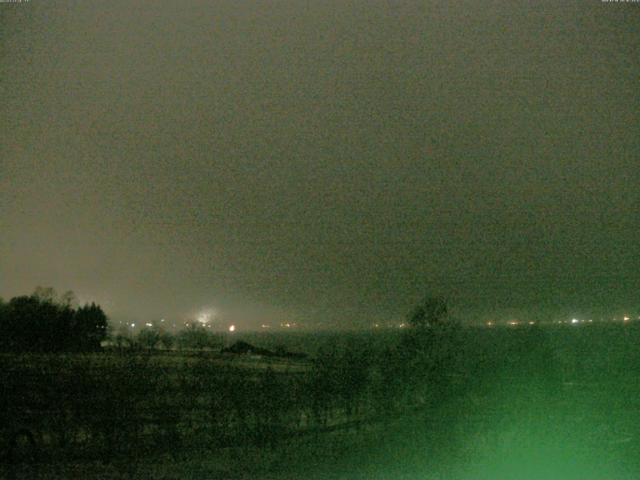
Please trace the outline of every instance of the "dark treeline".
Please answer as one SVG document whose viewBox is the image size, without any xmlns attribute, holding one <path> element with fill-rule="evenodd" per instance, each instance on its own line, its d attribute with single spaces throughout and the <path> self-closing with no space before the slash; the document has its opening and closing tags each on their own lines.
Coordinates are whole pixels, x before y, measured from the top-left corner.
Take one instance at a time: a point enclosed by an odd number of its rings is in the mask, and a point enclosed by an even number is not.
<svg viewBox="0 0 640 480">
<path fill-rule="evenodd" d="M 82 306 L 74 306 L 75 298 L 72 292 L 68 292 L 58 297 L 53 289 L 40 287 L 31 295 L 14 297 L 6 303 L 0 299 L 0 351 L 25 352 L 100 351 L 102 341 L 107 336 L 107 317 L 100 306 L 93 303 Z"/>
</svg>

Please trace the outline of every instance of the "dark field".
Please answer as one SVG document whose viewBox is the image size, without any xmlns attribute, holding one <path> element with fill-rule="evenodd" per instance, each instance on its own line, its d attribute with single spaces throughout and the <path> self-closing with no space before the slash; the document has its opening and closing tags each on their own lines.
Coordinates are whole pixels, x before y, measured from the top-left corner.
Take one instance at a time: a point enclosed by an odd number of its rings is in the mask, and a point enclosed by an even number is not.
<svg viewBox="0 0 640 480">
<path fill-rule="evenodd" d="M 551 479 L 637 479 L 640 471 L 640 325 L 628 324 L 535 328 L 462 328 L 416 359 L 402 352 L 399 332 L 246 335 L 237 337 L 267 349 L 283 344 L 288 350 L 310 353 L 308 361 L 226 355 L 213 352 L 116 351 L 92 354 L 26 355 L 1 355 L 2 475 L 7 478 L 272 478 Z"/>
</svg>

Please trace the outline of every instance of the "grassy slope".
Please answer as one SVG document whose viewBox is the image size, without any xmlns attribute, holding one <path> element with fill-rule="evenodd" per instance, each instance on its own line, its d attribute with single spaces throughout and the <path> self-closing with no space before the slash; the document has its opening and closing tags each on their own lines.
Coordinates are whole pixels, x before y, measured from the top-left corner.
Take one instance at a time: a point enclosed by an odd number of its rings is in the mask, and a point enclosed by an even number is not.
<svg viewBox="0 0 640 480">
<path fill-rule="evenodd" d="M 583 480 L 640 478 L 640 384 L 637 380 L 637 344 L 629 334 L 617 332 L 608 338 L 599 333 L 587 341 L 579 337 L 551 337 L 552 341 L 574 342 L 574 357 L 565 369 L 572 378 L 564 378 L 552 388 L 529 377 L 526 369 L 518 372 L 516 362 L 490 376 L 484 377 L 465 392 L 444 404 L 437 412 L 413 414 L 389 423 L 375 423 L 364 428 L 305 437 L 282 444 L 272 449 L 253 448 L 212 450 L 205 447 L 178 454 L 141 458 L 133 451 L 123 459 L 106 466 L 99 463 L 31 466 L 17 472 L 16 478 L 108 478 L 207 479 L 212 478 L 303 479 L 392 479 L 401 478 L 478 480 L 487 479 L 579 479 Z M 491 345 L 502 344 L 492 338 Z"/>
</svg>

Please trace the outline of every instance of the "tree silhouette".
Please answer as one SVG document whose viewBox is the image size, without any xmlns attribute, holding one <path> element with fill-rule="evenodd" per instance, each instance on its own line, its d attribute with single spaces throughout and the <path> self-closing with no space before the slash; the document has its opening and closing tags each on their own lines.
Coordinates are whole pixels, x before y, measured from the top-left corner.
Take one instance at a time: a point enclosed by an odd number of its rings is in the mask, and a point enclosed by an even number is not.
<svg viewBox="0 0 640 480">
<path fill-rule="evenodd" d="M 435 327 L 445 324 L 449 318 L 448 306 L 445 298 L 437 296 L 426 296 L 412 311 L 408 318 L 409 325 L 415 328 Z"/>
<path fill-rule="evenodd" d="M 107 317 L 99 306 L 92 304 L 74 310 L 68 301 L 61 303 L 57 302 L 55 292 L 52 288 L 38 287 L 32 296 L 21 296 L 12 298 L 7 304 L 0 304 L 0 348 L 4 350 L 19 351 L 49 351 L 94 350 L 100 349 L 100 342 L 106 337 Z"/>
<path fill-rule="evenodd" d="M 37 286 L 34 291 L 35 292 L 31 295 L 42 302 L 55 303 L 57 298 L 57 294 L 54 288 L 48 287 Z"/>
<path fill-rule="evenodd" d="M 136 339 L 139 345 L 144 348 L 151 349 L 155 348 L 161 339 L 161 334 L 158 329 L 153 327 L 148 327 L 150 328 L 145 328 L 139 332 Z"/>
<path fill-rule="evenodd" d="M 101 342 L 106 339 L 107 333 L 107 317 L 100 307 L 94 303 L 90 305 L 86 305 L 77 309 L 74 316 L 73 327 L 73 336 L 78 349 L 85 350 L 99 350 Z"/>
<path fill-rule="evenodd" d="M 67 306 L 71 308 L 73 308 L 77 307 L 78 302 L 76 296 L 74 292 L 70 290 L 69 290 L 60 295 L 58 302 L 60 305 Z"/>
<path fill-rule="evenodd" d="M 407 381 L 411 382 L 415 397 L 424 400 L 428 398 L 441 398 L 448 390 L 452 371 L 455 367 L 455 362 L 458 351 L 458 324 L 449 316 L 449 309 L 446 299 L 436 296 L 426 296 L 411 312 L 407 319 L 409 326 L 404 333 L 400 345 L 405 360 L 404 364 Z"/>
<path fill-rule="evenodd" d="M 71 310 L 61 308 L 47 300 L 41 300 L 35 296 L 12 297 L 7 307 L 0 330 L 4 347 L 10 350 L 53 351 L 65 349 L 71 321 L 73 314 Z"/>
<path fill-rule="evenodd" d="M 221 347 L 222 343 L 222 338 L 204 327 L 199 325 L 190 325 L 180 331 L 177 335 L 176 341 L 180 348 L 187 349 L 202 349 L 209 348 L 216 349 Z"/>
</svg>

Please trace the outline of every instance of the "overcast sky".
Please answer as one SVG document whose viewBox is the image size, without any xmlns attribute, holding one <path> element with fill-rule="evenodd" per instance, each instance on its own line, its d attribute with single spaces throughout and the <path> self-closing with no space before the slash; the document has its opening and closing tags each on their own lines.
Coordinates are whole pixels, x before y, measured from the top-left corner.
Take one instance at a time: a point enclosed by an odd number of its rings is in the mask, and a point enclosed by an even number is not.
<svg viewBox="0 0 640 480">
<path fill-rule="evenodd" d="M 415 1 L 101 1 L 65 2 L 33 0 L 18 4 L 0 4 L 0 295 L 6 299 L 45 284 L 103 304 L 110 315 L 135 318 L 184 317 L 209 307 L 250 324 L 284 319 L 347 326 L 404 315 L 426 291 L 448 295 L 461 311 L 488 316 L 510 312 L 531 316 L 596 309 L 640 309 L 640 5 L 599 2 Z"/>
</svg>

